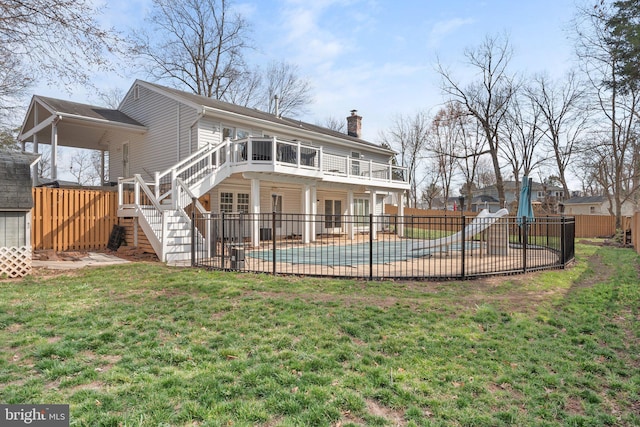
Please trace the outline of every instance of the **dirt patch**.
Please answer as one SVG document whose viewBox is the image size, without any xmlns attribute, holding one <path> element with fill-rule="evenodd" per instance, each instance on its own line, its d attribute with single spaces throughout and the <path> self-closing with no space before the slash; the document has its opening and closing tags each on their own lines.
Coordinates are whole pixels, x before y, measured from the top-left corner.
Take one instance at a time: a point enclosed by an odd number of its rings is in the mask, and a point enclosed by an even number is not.
<svg viewBox="0 0 640 427">
<path fill-rule="evenodd" d="M 407 425 L 406 421 L 402 413 L 398 411 L 388 408 L 381 406 L 373 400 L 368 399 L 366 402 L 367 406 L 367 410 L 371 415 L 383 418 L 389 421 L 392 425 L 397 426 L 403 426 Z"/>
<path fill-rule="evenodd" d="M 568 414 L 577 415 L 583 415 L 585 414 L 582 402 L 579 398 L 574 396 L 570 396 L 565 403 L 565 409 Z"/>
<path fill-rule="evenodd" d="M 117 256 L 124 259 L 134 262 L 159 262 L 158 256 L 154 253 L 150 253 L 142 249 L 134 247 L 122 246 L 116 251 L 112 251 L 106 250 L 101 252 Z"/>
<path fill-rule="evenodd" d="M 574 282 L 569 290 L 570 293 L 580 289 L 592 287 L 594 284 L 605 282 L 613 274 L 614 270 L 612 266 L 609 266 L 604 263 L 601 256 L 597 254 L 595 254 L 589 257 L 588 262 L 590 268 L 593 272 L 593 274 L 586 277 L 581 277 L 581 280 Z"/>
</svg>

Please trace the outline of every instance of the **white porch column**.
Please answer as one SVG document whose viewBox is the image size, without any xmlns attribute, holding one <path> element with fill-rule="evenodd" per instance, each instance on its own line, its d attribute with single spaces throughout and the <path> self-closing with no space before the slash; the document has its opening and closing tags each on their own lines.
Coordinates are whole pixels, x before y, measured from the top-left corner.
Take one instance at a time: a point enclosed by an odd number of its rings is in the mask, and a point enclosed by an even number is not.
<svg viewBox="0 0 640 427">
<path fill-rule="evenodd" d="M 370 193 L 370 211 L 374 216 L 374 221 L 372 225 L 372 230 L 370 230 L 371 236 L 373 240 L 377 240 L 377 232 L 378 224 L 376 214 L 376 204 L 377 194 L 375 190 L 371 190 Z"/>
<path fill-rule="evenodd" d="M 310 234 L 311 242 L 315 242 L 317 233 L 316 229 L 317 219 L 317 190 L 316 186 L 311 186 L 311 196 L 310 194 L 311 202 L 311 221 Z"/>
<path fill-rule="evenodd" d="M 400 192 L 398 195 L 398 205 L 397 222 L 396 226 L 397 230 L 397 234 L 400 238 L 404 236 L 404 192 Z"/>
<path fill-rule="evenodd" d="M 37 132 L 33 134 L 33 153 L 39 153 L 39 145 Z M 39 124 L 38 119 L 38 108 L 34 108 L 34 127 L 38 125 Z"/>
<path fill-rule="evenodd" d="M 312 210 L 311 203 L 311 193 L 312 193 L 310 185 L 304 185 L 302 189 L 302 209 L 304 221 L 304 224 L 302 232 L 302 243 L 306 244 L 310 243 L 311 239 L 311 226 L 312 216 L 311 214 Z"/>
<path fill-rule="evenodd" d="M 260 179 L 251 179 L 251 204 L 250 211 L 252 220 L 251 222 L 252 226 L 251 231 L 251 244 L 255 247 L 259 246 L 260 236 L 260 223 L 259 219 L 260 209 Z"/>
<path fill-rule="evenodd" d="M 100 165 L 100 171 L 101 175 L 100 180 L 100 185 L 104 185 L 105 183 L 105 150 L 101 150 Z"/>
<path fill-rule="evenodd" d="M 57 180 L 57 145 L 58 141 L 57 128 L 57 119 L 52 123 L 51 138 L 51 149 L 50 147 L 51 152 L 50 156 L 51 164 L 50 166 L 51 170 L 50 175 L 52 180 Z"/>
<path fill-rule="evenodd" d="M 353 218 L 354 210 L 354 195 L 352 190 L 348 190 L 347 195 L 347 232 L 349 240 L 353 240 L 355 237 L 354 216 Z"/>
</svg>

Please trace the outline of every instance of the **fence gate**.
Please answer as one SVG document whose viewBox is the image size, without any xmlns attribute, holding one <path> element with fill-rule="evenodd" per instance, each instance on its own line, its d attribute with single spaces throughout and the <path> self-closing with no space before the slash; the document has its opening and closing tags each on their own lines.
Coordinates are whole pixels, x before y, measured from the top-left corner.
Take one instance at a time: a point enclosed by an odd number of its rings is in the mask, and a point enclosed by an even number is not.
<svg viewBox="0 0 640 427">
<path fill-rule="evenodd" d="M 105 249 L 109 241 L 109 236 L 113 226 L 118 223 L 117 211 L 119 206 L 117 192 L 112 190 L 67 189 L 49 188 L 32 188 L 34 204 L 32 211 L 31 241 L 33 250 L 53 250 L 57 251 Z"/>
</svg>

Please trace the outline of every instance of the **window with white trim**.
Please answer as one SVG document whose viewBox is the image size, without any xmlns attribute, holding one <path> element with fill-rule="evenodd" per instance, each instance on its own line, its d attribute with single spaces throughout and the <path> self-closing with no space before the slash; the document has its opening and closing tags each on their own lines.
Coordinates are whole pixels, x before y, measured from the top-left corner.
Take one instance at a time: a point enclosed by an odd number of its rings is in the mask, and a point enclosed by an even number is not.
<svg viewBox="0 0 640 427">
<path fill-rule="evenodd" d="M 222 136 L 223 140 L 227 138 L 232 139 L 230 140 L 243 139 L 253 135 L 250 130 L 228 126 L 222 126 Z"/>
<path fill-rule="evenodd" d="M 225 192 L 221 192 L 220 195 L 220 212 L 222 212 L 229 213 L 234 211 L 233 208 L 234 195 L 233 193 Z"/>
<path fill-rule="evenodd" d="M 25 212 L 0 212 L 0 247 L 19 247 L 26 246 L 30 237 L 27 232 L 27 216 Z"/>
<path fill-rule="evenodd" d="M 236 212 L 245 213 L 249 213 L 249 194 L 245 193 L 238 193 L 237 195 L 237 199 Z"/>
<path fill-rule="evenodd" d="M 220 201 L 219 208 L 220 212 L 229 213 L 249 213 L 249 202 L 250 198 L 248 193 L 221 192 L 220 195 Z"/>
</svg>

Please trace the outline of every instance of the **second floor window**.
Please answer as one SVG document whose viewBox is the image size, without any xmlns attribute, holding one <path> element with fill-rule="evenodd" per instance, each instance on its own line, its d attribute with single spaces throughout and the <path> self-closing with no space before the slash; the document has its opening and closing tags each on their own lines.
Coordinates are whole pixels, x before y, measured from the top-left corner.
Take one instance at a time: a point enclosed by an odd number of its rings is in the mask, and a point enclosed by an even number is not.
<svg viewBox="0 0 640 427">
<path fill-rule="evenodd" d="M 223 140 L 227 138 L 233 140 L 246 138 L 251 136 L 251 132 L 248 130 L 234 127 L 224 126 L 222 130 L 222 136 Z"/>
</svg>

